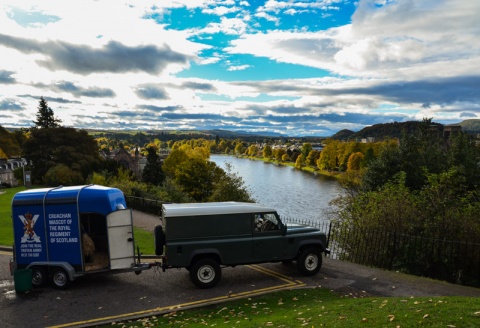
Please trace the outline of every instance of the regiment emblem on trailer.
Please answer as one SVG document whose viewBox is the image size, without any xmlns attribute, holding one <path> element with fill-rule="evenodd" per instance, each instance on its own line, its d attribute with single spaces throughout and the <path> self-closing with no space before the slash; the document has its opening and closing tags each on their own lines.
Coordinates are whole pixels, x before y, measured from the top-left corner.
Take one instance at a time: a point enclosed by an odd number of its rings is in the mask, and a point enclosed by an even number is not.
<svg viewBox="0 0 480 328">
<path fill-rule="evenodd" d="M 24 215 L 19 215 L 19 218 L 22 222 L 24 226 L 23 225 L 24 234 L 22 238 L 21 239 L 21 243 L 23 243 L 40 242 L 40 238 L 35 232 L 34 228 L 35 224 L 38 219 L 39 215 L 32 215 L 31 213 L 27 213 Z"/>
</svg>

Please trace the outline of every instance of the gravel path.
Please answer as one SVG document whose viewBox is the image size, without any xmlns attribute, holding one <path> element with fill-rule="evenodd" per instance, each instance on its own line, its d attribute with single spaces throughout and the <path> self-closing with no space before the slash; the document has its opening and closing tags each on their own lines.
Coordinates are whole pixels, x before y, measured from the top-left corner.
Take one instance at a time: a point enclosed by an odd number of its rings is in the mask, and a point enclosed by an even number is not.
<svg viewBox="0 0 480 328">
<path fill-rule="evenodd" d="M 160 225 L 162 222 L 160 217 L 149 214 L 135 210 L 132 211 L 133 217 L 133 222 L 134 226 L 153 232 L 156 225 Z"/>
</svg>

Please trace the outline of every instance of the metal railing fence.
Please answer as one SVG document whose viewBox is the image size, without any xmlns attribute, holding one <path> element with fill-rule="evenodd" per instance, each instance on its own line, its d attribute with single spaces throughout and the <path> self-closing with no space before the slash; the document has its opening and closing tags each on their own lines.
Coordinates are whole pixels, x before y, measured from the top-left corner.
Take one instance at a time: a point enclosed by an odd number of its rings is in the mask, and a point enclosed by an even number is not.
<svg viewBox="0 0 480 328">
<path fill-rule="evenodd" d="M 369 266 L 447 281 L 452 283 L 480 287 L 480 244 L 474 242 L 456 241 L 404 234 L 384 229 L 353 229 L 339 223 L 324 221 L 317 222 L 285 218 L 285 222 L 305 224 L 315 227 L 327 234 L 331 252 L 330 257 Z"/>
</svg>

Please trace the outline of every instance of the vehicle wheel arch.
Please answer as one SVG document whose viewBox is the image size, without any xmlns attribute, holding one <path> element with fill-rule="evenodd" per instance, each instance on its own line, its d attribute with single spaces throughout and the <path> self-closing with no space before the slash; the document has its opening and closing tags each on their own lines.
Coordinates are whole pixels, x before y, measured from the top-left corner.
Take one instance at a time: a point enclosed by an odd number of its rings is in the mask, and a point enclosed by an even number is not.
<svg viewBox="0 0 480 328">
<path fill-rule="evenodd" d="M 190 267 L 191 269 L 192 264 L 199 260 L 197 259 L 204 258 L 210 258 L 216 261 L 221 265 L 223 263 L 222 258 L 220 252 L 216 249 L 200 249 L 202 250 L 197 250 L 191 253 L 190 259 L 188 267 Z"/>
</svg>

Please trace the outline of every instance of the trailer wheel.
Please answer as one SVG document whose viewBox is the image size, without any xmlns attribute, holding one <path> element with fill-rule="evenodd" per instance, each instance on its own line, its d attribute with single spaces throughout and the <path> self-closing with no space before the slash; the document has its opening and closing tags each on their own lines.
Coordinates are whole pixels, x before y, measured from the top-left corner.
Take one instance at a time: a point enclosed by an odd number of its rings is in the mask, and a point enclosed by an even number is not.
<svg viewBox="0 0 480 328">
<path fill-rule="evenodd" d="M 66 271 L 62 268 L 58 267 L 59 268 L 55 268 L 51 276 L 51 282 L 55 288 L 60 289 L 65 289 L 69 286 L 70 282 L 69 276 L 68 275 Z"/>
<path fill-rule="evenodd" d="M 32 270 L 32 286 L 36 288 L 40 288 L 45 287 L 48 281 L 48 273 L 46 268 L 44 267 L 39 266 L 35 266 L 31 268 Z"/>
<path fill-rule="evenodd" d="M 322 258 L 321 253 L 319 248 L 315 247 L 308 247 L 301 250 L 297 258 L 297 268 L 299 272 L 305 276 L 312 276 L 318 273 L 321 267 L 322 263 Z"/>
<path fill-rule="evenodd" d="M 199 288 L 205 289 L 214 287 L 217 284 L 221 277 L 221 269 L 219 263 L 215 260 L 211 258 L 200 258 L 193 263 L 190 270 L 190 277 L 193 284 Z"/>
</svg>

